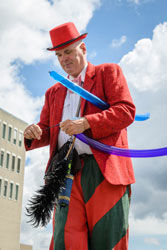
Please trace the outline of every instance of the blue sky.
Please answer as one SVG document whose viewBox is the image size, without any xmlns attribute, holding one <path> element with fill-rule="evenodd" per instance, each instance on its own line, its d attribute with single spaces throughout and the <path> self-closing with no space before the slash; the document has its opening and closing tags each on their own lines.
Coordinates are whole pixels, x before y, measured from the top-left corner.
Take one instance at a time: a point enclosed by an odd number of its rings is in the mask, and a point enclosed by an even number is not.
<svg viewBox="0 0 167 250">
<path fill-rule="evenodd" d="M 167 73 L 166 69 L 167 61 L 167 2 L 163 0 L 83 0 L 53 0 L 52 5 L 46 0 L 37 0 L 35 5 L 33 0 L 25 1 L 7 0 L 0 4 L 0 11 L 1 21 L 0 28 L 1 32 L 0 49 L 1 66 L 0 71 L 1 78 L 0 85 L 0 107 L 4 109 L 29 123 L 37 122 L 44 99 L 45 91 L 55 82 L 49 76 L 48 71 L 53 70 L 63 74 L 53 53 L 44 49 L 50 46 L 49 30 L 63 22 L 74 21 L 81 33 L 88 32 L 85 42 L 87 46 L 88 60 L 95 64 L 100 64 L 106 62 L 112 62 L 120 64 L 128 83 L 138 113 L 151 112 L 151 120 L 140 123 L 135 122 L 128 128 L 130 148 L 139 149 L 165 147 L 167 139 L 166 129 L 167 125 L 166 111 L 167 107 Z M 129 250 L 167 250 L 167 186 L 166 182 L 167 170 L 167 161 L 165 157 L 151 159 L 133 159 L 136 181 L 132 188 L 132 199 L 130 219 L 130 243 Z M 48 156 L 48 148 L 35 150 L 27 154 L 23 207 L 21 234 L 21 241 L 27 244 L 34 244 L 34 250 L 47 250 L 51 235 L 51 224 L 45 229 L 33 229 L 26 223 L 25 210 L 25 204 L 34 191 L 41 185 Z"/>
<path fill-rule="evenodd" d="M 88 37 L 84 40 L 88 48 L 88 52 L 91 53 L 96 52 L 97 56 L 94 58 L 88 57 L 88 60 L 95 64 L 99 64 L 103 62 L 112 62 L 119 63 L 122 56 L 134 48 L 135 43 L 139 40 L 143 38 L 152 38 L 153 30 L 159 23 L 163 23 L 166 19 L 167 3 L 163 0 L 157 0 L 143 1 L 139 4 L 134 4 L 133 2 L 129 2 L 129 3 L 125 0 L 119 1 L 115 0 L 113 1 L 105 0 L 101 2 L 101 6 L 95 11 L 92 18 L 89 22 L 85 30 L 80 31 L 83 32 L 88 32 Z M 50 60 L 42 63 L 39 61 L 31 65 L 23 65 L 19 73 L 26 78 L 24 83 L 28 90 L 30 90 L 33 96 L 42 96 L 46 89 L 52 85 L 52 81 L 48 74 L 48 70 L 54 68 L 53 64 Z M 123 45 L 118 48 L 112 48 L 110 45 L 113 39 L 120 39 L 123 35 L 127 37 L 127 41 Z M 47 52 L 53 54 L 54 57 L 54 52 Z"/>
</svg>

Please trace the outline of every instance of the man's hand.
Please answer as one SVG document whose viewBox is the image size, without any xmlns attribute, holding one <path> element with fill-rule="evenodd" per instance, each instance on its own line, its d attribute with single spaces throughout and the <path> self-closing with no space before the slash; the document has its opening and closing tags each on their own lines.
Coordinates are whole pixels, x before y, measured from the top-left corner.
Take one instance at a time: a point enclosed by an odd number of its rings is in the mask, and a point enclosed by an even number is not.
<svg viewBox="0 0 167 250">
<path fill-rule="evenodd" d="M 25 129 L 24 133 L 24 137 L 27 139 L 35 139 L 40 140 L 41 138 L 42 132 L 41 128 L 37 125 L 35 124 L 31 124 L 33 125 L 30 125 Z"/>
<path fill-rule="evenodd" d="M 63 131 L 70 136 L 74 135 L 75 134 L 83 133 L 86 129 L 90 128 L 90 126 L 86 118 L 82 117 L 84 118 L 82 118 L 75 120 L 67 120 L 63 122 L 60 123 L 60 127 L 62 130 Z"/>
</svg>

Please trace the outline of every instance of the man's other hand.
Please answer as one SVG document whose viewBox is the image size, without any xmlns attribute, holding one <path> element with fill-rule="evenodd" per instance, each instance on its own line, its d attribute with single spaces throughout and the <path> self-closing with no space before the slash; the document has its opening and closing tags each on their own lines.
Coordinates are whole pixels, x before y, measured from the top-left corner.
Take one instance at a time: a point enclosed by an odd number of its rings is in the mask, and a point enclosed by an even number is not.
<svg viewBox="0 0 167 250">
<path fill-rule="evenodd" d="M 40 140 L 41 138 L 42 132 L 41 128 L 37 125 L 35 124 L 31 124 L 33 125 L 30 125 L 25 129 L 24 133 L 24 137 L 27 139 L 35 139 Z"/>
<path fill-rule="evenodd" d="M 70 136 L 74 135 L 75 134 L 79 134 L 84 132 L 85 130 L 90 128 L 90 126 L 86 118 L 82 117 L 84 118 L 82 118 L 75 120 L 67 120 L 60 123 L 60 127 L 62 130 L 63 131 Z"/>
</svg>

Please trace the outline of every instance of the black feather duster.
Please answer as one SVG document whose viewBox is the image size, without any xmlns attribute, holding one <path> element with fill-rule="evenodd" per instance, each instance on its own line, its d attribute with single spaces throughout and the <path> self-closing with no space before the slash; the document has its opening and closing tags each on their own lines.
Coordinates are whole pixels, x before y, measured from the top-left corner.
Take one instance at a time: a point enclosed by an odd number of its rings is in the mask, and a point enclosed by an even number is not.
<svg viewBox="0 0 167 250">
<path fill-rule="evenodd" d="M 45 227 L 50 220 L 53 209 L 57 202 L 59 192 L 60 192 L 63 187 L 64 189 L 66 175 L 68 170 L 68 167 L 69 163 L 73 161 L 75 157 L 73 158 L 74 145 L 75 137 L 73 140 L 71 139 L 65 143 L 59 151 L 52 159 L 47 172 L 44 177 L 45 181 L 45 185 L 41 186 L 41 187 L 31 199 L 29 202 L 28 207 L 26 207 L 27 215 L 32 218 L 27 222 L 31 222 L 34 227 L 38 227 L 40 225 Z"/>
</svg>

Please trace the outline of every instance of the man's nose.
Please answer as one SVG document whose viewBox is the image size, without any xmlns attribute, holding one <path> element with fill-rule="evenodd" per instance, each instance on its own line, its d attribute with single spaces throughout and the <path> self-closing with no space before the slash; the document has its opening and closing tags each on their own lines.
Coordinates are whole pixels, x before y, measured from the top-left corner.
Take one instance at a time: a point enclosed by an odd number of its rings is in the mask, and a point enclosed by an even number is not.
<svg viewBox="0 0 167 250">
<path fill-rule="evenodd" d="M 61 58 L 62 62 L 66 61 L 67 59 L 68 61 L 68 55 L 67 54 L 63 54 Z"/>
</svg>

